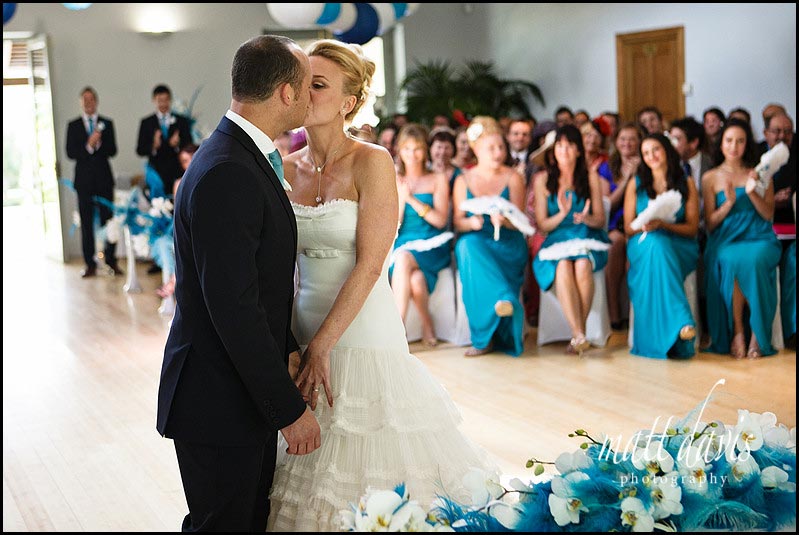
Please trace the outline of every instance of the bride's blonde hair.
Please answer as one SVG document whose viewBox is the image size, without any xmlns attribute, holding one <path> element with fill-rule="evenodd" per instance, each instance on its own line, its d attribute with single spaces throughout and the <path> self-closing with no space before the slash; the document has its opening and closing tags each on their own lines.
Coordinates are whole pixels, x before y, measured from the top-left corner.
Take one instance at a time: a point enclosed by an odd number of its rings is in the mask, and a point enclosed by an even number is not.
<svg viewBox="0 0 799 535">
<path fill-rule="evenodd" d="M 344 94 L 356 96 L 356 102 L 354 107 L 345 117 L 346 122 L 351 122 L 368 98 L 373 75 L 376 67 L 375 63 L 364 55 L 361 45 L 343 43 L 332 39 L 322 39 L 311 44 L 307 50 L 307 55 L 323 57 L 336 63 L 344 73 Z"/>
</svg>

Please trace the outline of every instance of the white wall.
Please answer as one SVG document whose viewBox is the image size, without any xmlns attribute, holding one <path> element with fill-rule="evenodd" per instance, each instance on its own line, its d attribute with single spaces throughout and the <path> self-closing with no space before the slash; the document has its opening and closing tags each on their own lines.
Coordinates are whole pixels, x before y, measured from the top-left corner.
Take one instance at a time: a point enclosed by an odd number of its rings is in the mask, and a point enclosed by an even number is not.
<svg viewBox="0 0 799 535">
<path fill-rule="evenodd" d="M 566 6 L 555 4 L 422 4 L 414 14 L 403 20 L 407 65 L 436 58 L 448 59 L 456 67 L 468 59 L 493 60 L 501 77 L 527 79 L 539 85 L 547 101 L 545 109 L 533 101 L 530 106 L 539 119 L 551 117 L 555 108 L 562 103 L 594 113 L 616 107 L 615 34 L 680 25 L 686 28 L 686 78 L 695 88 L 686 102 L 688 113 L 699 115 L 706 107 L 716 104 L 726 111 L 739 104 L 752 111 L 756 133 L 762 130 L 760 111 L 765 102 L 782 102 L 796 118 L 796 4 L 589 4 Z M 93 85 L 100 94 L 100 112 L 115 119 L 119 154 L 111 161 L 115 173 L 123 179 L 142 172 L 144 160 L 135 154 L 136 137 L 140 118 L 153 112 L 151 90 L 157 83 L 168 83 L 176 99 L 188 100 L 197 87 L 203 87 L 195 107 L 200 125 L 211 131 L 230 104 L 230 66 L 234 52 L 241 43 L 266 29 L 277 30 L 263 3 L 231 4 L 94 4 L 85 11 L 71 12 L 59 4 L 22 3 L 3 31 L 36 31 L 49 35 L 53 90 L 53 101 L 60 176 L 72 176 L 74 163 L 66 159 L 64 150 L 66 123 L 79 114 L 78 91 L 87 84 Z M 149 15 L 150 20 L 175 21 L 177 32 L 157 40 L 137 33 L 137 25 L 148 9 L 162 9 L 165 15 Z M 79 257 L 79 240 L 75 235 L 68 246 L 70 256 Z M 65 210 L 65 233 L 71 222 L 71 209 Z"/>
<path fill-rule="evenodd" d="M 539 85 L 546 99 L 546 108 L 536 104 L 531 108 L 538 119 L 551 119 L 558 105 L 565 104 L 575 109 L 583 108 L 592 114 L 617 108 L 615 35 L 682 25 L 685 29 L 686 81 L 693 85 L 693 93 L 686 97 L 686 112 L 700 119 L 705 108 L 715 105 L 726 111 L 741 105 L 751 112 L 756 137 L 761 139 L 763 126 L 760 111 L 769 102 L 782 102 L 796 119 L 796 4 L 642 4 L 490 4 L 487 31 L 491 56 L 496 59 L 503 75 L 512 78 L 527 78 Z"/>
</svg>

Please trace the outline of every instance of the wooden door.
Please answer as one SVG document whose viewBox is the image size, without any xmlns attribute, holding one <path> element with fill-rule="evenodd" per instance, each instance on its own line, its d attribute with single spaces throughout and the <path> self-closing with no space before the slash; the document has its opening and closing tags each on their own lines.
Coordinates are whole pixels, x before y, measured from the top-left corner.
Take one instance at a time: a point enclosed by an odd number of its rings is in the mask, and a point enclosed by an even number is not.
<svg viewBox="0 0 799 535">
<path fill-rule="evenodd" d="M 685 80 L 684 41 L 684 27 L 676 27 L 657 30 L 616 35 L 618 104 L 619 112 L 624 121 L 635 121 L 637 112 L 647 106 L 656 106 L 662 113 L 665 124 L 685 115 L 685 100 L 683 92 L 683 85 Z"/>
</svg>

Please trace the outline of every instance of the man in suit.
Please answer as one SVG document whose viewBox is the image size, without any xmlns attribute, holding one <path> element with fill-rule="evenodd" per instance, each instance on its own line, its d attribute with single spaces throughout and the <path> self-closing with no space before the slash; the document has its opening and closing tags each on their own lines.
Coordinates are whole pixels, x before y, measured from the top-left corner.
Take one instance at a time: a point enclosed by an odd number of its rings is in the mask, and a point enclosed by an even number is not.
<svg viewBox="0 0 799 535">
<path fill-rule="evenodd" d="M 515 119 L 510 122 L 506 139 L 508 146 L 508 155 L 506 163 L 525 178 L 526 183 L 529 183 L 532 170 L 532 166 L 528 160 L 532 138 L 532 134 L 533 126 L 530 121 L 523 119 Z"/>
<path fill-rule="evenodd" d="M 272 141 L 282 132 L 301 126 L 310 105 L 310 63 L 306 54 L 290 39 L 277 36 L 258 36 L 243 44 L 235 54 L 232 71 L 232 104 L 215 131 L 196 153 L 178 188 L 174 218 L 176 263 L 176 309 L 165 350 L 158 397 L 157 431 L 174 441 L 189 512 L 183 523 L 183 531 L 264 531 L 269 510 L 268 494 L 274 475 L 278 429 L 288 443 L 288 454 L 308 454 L 320 446 L 320 427 L 291 378 L 287 366 L 289 354 L 299 349 L 290 329 L 297 236 L 296 224 L 282 175 L 282 163 Z"/>
<path fill-rule="evenodd" d="M 188 119 L 171 111 L 171 90 L 165 85 L 158 85 L 153 89 L 152 98 L 156 109 L 155 113 L 141 120 L 138 136 L 137 155 L 148 158 L 149 165 L 155 169 L 163 181 L 164 191 L 168 194 L 173 191 L 174 180 L 182 176 L 183 172 L 177 155 L 182 147 L 193 142 Z"/>
<path fill-rule="evenodd" d="M 87 86 L 80 92 L 80 104 L 83 111 L 82 115 L 68 124 L 66 147 L 67 157 L 76 161 L 74 180 L 74 187 L 77 192 L 81 230 L 83 255 L 86 267 L 82 274 L 84 278 L 95 276 L 97 271 L 95 259 L 94 213 L 96 206 L 99 211 L 101 226 L 114 215 L 108 207 L 96 203 L 94 196 L 101 197 L 113 202 L 114 178 L 108 159 L 115 156 L 117 151 L 113 122 L 108 118 L 97 114 L 98 95 L 93 88 Z M 105 241 L 104 260 L 116 275 L 122 275 L 115 256 L 116 244 Z"/>
<path fill-rule="evenodd" d="M 794 212 L 791 202 L 792 196 L 796 189 L 796 153 L 795 140 L 793 132 L 793 122 L 789 115 L 777 111 L 768 117 L 764 123 L 764 132 L 765 140 L 758 145 L 758 156 L 760 156 L 781 142 L 785 143 L 790 153 L 789 160 L 773 175 L 775 208 L 774 223 L 794 223 Z"/>
</svg>

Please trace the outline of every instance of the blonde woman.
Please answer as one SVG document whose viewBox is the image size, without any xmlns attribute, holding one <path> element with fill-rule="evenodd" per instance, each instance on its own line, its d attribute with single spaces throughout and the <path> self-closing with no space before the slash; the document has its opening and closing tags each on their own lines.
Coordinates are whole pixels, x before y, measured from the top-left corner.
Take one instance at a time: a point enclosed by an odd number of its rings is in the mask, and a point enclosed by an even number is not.
<svg viewBox="0 0 799 535">
<path fill-rule="evenodd" d="M 514 224 L 500 213 L 476 213 L 462 208 L 462 203 L 468 199 L 499 197 L 508 201 L 523 214 L 526 192 L 524 177 L 506 164 L 506 147 L 501 128 L 495 120 L 489 117 L 477 116 L 467 130 L 470 146 L 477 158 L 477 164 L 456 179 L 453 194 L 453 221 L 455 230 L 460 233 L 455 249 L 460 278 L 463 286 L 463 300 L 469 323 L 472 346 L 464 355 L 477 356 L 499 349 L 517 357 L 523 350 L 524 310 L 519 298 L 528 256 L 526 240 Z"/>
</svg>

